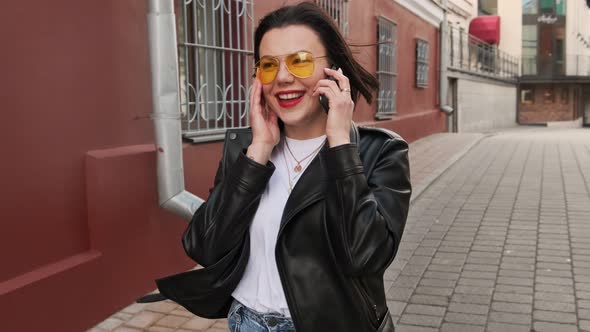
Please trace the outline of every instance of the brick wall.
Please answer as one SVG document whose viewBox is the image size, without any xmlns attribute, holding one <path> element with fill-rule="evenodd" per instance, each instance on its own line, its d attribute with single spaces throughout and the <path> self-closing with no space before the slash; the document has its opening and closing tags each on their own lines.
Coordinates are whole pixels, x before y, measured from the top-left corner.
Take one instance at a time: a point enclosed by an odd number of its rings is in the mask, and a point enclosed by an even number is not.
<svg viewBox="0 0 590 332">
<path fill-rule="evenodd" d="M 573 87 L 568 84 L 540 84 L 530 85 L 524 84 L 520 86 L 519 103 L 518 121 L 522 124 L 538 124 L 556 121 L 570 121 L 575 120 L 574 109 Z M 534 90 L 532 103 L 523 103 L 522 96 L 523 91 L 530 88 Z M 553 91 L 553 98 L 547 98 L 547 94 Z"/>
</svg>

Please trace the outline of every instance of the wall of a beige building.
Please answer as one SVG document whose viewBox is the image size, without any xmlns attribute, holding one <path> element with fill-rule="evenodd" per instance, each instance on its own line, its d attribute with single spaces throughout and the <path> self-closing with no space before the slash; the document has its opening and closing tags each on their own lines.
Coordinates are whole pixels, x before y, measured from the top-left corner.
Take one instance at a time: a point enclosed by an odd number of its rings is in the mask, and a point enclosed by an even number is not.
<svg viewBox="0 0 590 332">
<path fill-rule="evenodd" d="M 511 127 L 516 125 L 516 99 L 517 89 L 515 84 L 464 75 L 457 80 L 457 115 L 456 123 L 458 132 L 485 132 L 503 128 Z"/>
<path fill-rule="evenodd" d="M 452 24 L 453 26 L 462 28 L 466 31 L 468 31 L 470 21 L 478 15 L 477 8 L 477 4 L 478 0 L 448 0 L 449 7 L 448 18 L 448 22 Z M 441 0 L 437 1 L 442 2 Z"/>
<path fill-rule="evenodd" d="M 576 76 L 589 73 L 590 67 L 590 50 L 577 35 L 579 34 L 590 44 L 590 10 L 584 1 L 570 1 L 566 1 L 566 74 Z"/>
<path fill-rule="evenodd" d="M 457 95 L 454 115 L 455 119 L 451 119 L 456 125 L 449 125 L 450 130 L 461 132 L 484 132 L 516 125 L 516 100 L 517 88 L 515 83 L 509 83 L 474 75 L 455 72 L 451 70 L 449 73 L 455 82 Z M 501 25 L 500 50 L 520 58 L 521 51 L 522 27 L 522 16 L 521 1 L 509 0 L 498 0 L 498 13 L 501 17 Z M 478 16 L 478 0 L 448 0 L 451 5 L 448 19 L 454 26 L 463 28 L 468 31 L 470 21 Z"/>
<path fill-rule="evenodd" d="M 522 2 L 513 0 L 498 0 L 498 16 L 500 16 L 500 41 L 499 48 L 500 50 L 520 59 L 522 52 Z"/>
</svg>

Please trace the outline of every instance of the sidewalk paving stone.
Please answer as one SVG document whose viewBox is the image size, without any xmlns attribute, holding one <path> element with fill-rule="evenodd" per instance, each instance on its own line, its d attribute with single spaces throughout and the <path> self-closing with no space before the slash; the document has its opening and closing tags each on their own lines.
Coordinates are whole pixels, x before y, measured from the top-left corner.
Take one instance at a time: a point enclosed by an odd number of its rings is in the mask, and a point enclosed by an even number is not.
<svg viewBox="0 0 590 332">
<path fill-rule="evenodd" d="M 590 199 L 590 131 L 586 129 L 540 128 L 527 127 L 487 134 L 436 134 L 410 144 L 410 159 L 413 187 L 412 206 L 397 257 L 384 275 L 388 305 L 398 332 L 429 331 L 536 331 L 590 331 Z M 169 300 L 158 304 L 145 305 L 133 304 L 112 315 L 89 331 L 139 331 L 212 332 L 227 331 L 227 320 L 209 320 L 197 317 Z"/>
</svg>

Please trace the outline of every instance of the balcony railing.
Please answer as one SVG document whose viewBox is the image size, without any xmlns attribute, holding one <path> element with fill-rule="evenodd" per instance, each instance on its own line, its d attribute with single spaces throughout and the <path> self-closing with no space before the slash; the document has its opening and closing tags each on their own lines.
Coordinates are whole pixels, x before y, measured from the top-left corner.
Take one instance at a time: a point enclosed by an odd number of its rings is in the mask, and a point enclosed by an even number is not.
<svg viewBox="0 0 590 332">
<path fill-rule="evenodd" d="M 463 29 L 449 25 L 448 35 L 449 41 L 449 68 L 489 77 L 513 81 L 516 80 L 519 74 L 519 60 L 518 58 L 498 49 L 497 46 L 487 43 L 471 35 Z"/>
<path fill-rule="evenodd" d="M 545 78 L 552 78 L 574 76 L 590 76 L 590 55 L 568 55 L 564 58 L 560 57 L 549 56 L 522 56 L 522 76 L 535 76 Z"/>
</svg>

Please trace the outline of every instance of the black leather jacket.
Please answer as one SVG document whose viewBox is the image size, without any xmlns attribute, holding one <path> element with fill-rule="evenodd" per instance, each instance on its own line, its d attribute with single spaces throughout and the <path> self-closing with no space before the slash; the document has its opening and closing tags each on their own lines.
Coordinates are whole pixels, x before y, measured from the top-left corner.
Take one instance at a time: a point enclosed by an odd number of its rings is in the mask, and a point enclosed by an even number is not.
<svg viewBox="0 0 590 332">
<path fill-rule="evenodd" d="M 407 143 L 394 133 L 387 130 L 352 126 L 351 143 L 333 148 L 324 147 L 298 181 L 285 206 L 276 246 L 276 257 L 280 278 L 297 332 L 326 331 L 372 332 L 379 330 L 393 331 L 386 304 L 383 276 L 384 271 L 393 259 L 401 239 L 407 216 L 411 191 Z M 188 256 L 207 268 L 187 272 L 161 279 L 157 281 L 161 293 L 198 315 L 211 318 L 221 318 L 227 315 L 231 301 L 231 294 L 243 275 L 249 253 L 249 228 L 261 196 L 274 170 L 274 164 L 261 165 L 243 155 L 251 141 L 251 129 L 228 130 L 222 159 L 208 200 L 198 209 L 183 236 L 183 245 Z"/>
</svg>

